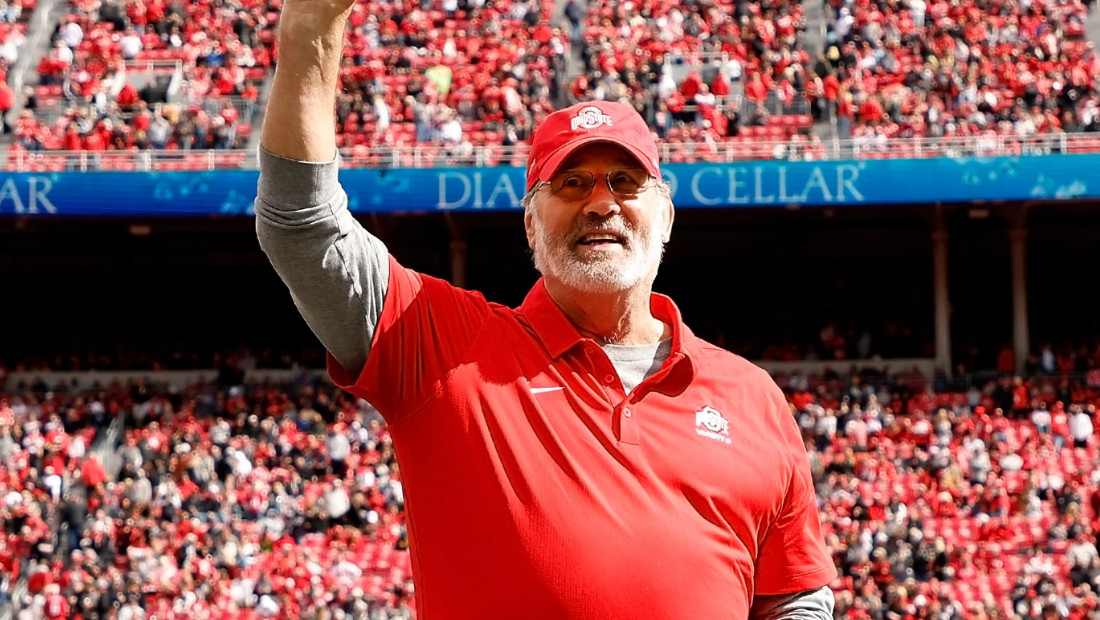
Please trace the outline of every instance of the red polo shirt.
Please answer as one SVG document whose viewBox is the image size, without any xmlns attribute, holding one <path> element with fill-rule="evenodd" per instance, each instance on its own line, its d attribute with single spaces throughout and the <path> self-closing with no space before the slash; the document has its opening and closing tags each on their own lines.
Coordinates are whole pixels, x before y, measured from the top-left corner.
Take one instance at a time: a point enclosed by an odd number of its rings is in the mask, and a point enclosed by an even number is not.
<svg viewBox="0 0 1100 620">
<path fill-rule="evenodd" d="M 387 418 L 404 480 L 418 610 L 426 620 L 469 618 L 684 618 L 746 618 L 754 595 L 791 593 L 823 587 L 837 575 L 819 531 L 815 497 L 800 433 L 780 390 L 763 370 L 692 335 L 669 298 L 653 295 L 652 313 L 673 328 L 671 356 L 657 372 L 627 395 L 609 359 L 595 342 L 580 335 L 538 282 L 518 310 L 486 302 L 481 295 L 405 269 L 392 259 L 389 287 L 367 365 L 356 380 L 330 361 L 329 370 L 335 382 L 370 401 Z"/>
</svg>

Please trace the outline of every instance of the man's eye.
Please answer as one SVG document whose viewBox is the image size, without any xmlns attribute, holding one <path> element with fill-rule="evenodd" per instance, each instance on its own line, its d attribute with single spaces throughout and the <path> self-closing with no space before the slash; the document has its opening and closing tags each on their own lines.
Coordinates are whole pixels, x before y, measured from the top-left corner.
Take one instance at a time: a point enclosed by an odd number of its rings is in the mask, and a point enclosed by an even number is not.
<svg viewBox="0 0 1100 620">
<path fill-rule="evenodd" d="M 637 193 L 641 190 L 641 186 L 645 184 L 645 180 L 641 180 L 635 175 L 630 174 L 628 170 L 615 170 L 607 179 L 609 184 L 616 193 Z"/>
<path fill-rule="evenodd" d="M 615 171 L 610 176 L 609 181 L 612 188 L 620 192 L 635 192 L 641 187 L 641 183 L 631 175 L 624 171 Z"/>
<path fill-rule="evenodd" d="M 585 186 L 586 180 L 583 175 L 571 174 L 572 175 L 567 175 L 561 179 L 561 188 L 577 188 Z"/>
</svg>

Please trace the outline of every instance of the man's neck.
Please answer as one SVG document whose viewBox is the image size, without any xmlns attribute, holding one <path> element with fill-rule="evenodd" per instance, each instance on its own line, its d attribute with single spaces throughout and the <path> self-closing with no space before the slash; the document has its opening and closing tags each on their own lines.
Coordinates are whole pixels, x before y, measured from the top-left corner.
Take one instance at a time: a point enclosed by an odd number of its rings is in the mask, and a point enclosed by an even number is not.
<svg viewBox="0 0 1100 620">
<path fill-rule="evenodd" d="M 671 328 L 652 315 L 650 300 L 652 289 L 648 286 L 612 293 L 591 293 L 578 291 L 549 280 L 544 280 L 549 295 L 581 334 L 603 344 L 637 345 L 654 343 L 671 336 Z"/>
</svg>

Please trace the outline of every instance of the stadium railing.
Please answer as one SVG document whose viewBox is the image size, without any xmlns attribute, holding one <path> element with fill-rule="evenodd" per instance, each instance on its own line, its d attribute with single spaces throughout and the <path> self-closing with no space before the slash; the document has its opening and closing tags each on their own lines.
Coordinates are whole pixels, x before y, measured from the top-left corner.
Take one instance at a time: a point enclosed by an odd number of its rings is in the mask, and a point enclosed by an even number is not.
<svg viewBox="0 0 1100 620">
<path fill-rule="evenodd" d="M 770 373 L 781 385 L 790 387 L 792 380 L 811 389 L 860 374 L 863 383 L 877 388 L 886 385 L 902 385 L 919 392 L 929 388 L 938 394 L 966 392 L 971 386 L 986 386 L 1008 376 L 991 369 L 945 375 L 936 371 L 935 360 L 928 358 L 875 358 L 873 359 L 780 361 L 754 360 L 756 364 Z M 112 386 L 126 386 L 140 380 L 152 385 L 181 390 L 197 385 L 213 385 L 219 382 L 219 370 L 214 368 L 197 368 L 185 370 L 88 370 L 78 371 L 56 370 L 16 370 L 0 381 L 0 393 L 45 392 L 51 391 L 66 392 L 103 389 Z M 327 372 L 322 369 L 259 368 L 243 372 L 241 384 L 253 386 L 286 386 L 297 382 L 312 383 L 319 381 L 331 385 Z M 1030 380 L 1066 381 L 1093 389 L 1100 388 L 1100 369 L 1085 372 L 1047 373 L 1030 370 L 1020 376 Z M 1041 399 L 1051 403 L 1061 398 L 1051 392 Z"/>
<path fill-rule="evenodd" d="M 50 127 L 57 127 L 61 118 L 68 116 L 76 109 L 90 109 L 93 105 L 86 101 L 79 101 L 67 99 L 63 97 L 52 97 L 39 100 L 34 111 L 35 118 L 40 122 Z M 246 126 L 250 132 L 255 119 L 258 105 L 253 101 L 237 96 L 222 95 L 222 96 L 204 98 L 199 106 L 211 115 L 219 113 L 223 105 L 227 101 L 232 104 L 239 114 L 237 127 Z M 122 112 L 121 117 L 125 122 L 133 119 L 133 112 Z M 157 103 L 148 107 L 152 112 L 164 108 L 165 104 Z"/>
<path fill-rule="evenodd" d="M 724 163 L 755 160 L 834 160 L 978 157 L 1063 154 L 1100 152 L 1100 135 L 1085 133 L 1030 136 L 995 135 L 945 138 L 893 139 L 877 142 L 862 140 L 839 140 L 820 142 L 806 139 L 778 140 L 743 138 L 718 142 L 664 142 L 659 145 L 662 158 L 666 163 Z M 247 150 L 222 150 L 58 151 L 26 151 L 15 149 L 9 153 L 5 168 L 7 172 L 74 171 L 169 171 L 255 168 L 255 152 Z M 529 146 L 468 146 L 451 148 L 431 145 L 350 148 L 343 151 L 342 164 L 349 168 L 390 168 L 481 167 L 525 164 Z"/>
<path fill-rule="evenodd" d="M 179 59 L 159 59 L 138 58 L 125 61 L 125 69 L 127 73 L 173 74 L 178 73 L 182 74 L 184 66 L 183 60 Z"/>
<path fill-rule="evenodd" d="M 198 368 L 186 370 L 87 370 L 77 371 L 55 370 L 20 370 L 11 372 L 4 381 L 0 381 L 0 391 L 6 390 L 18 392 L 37 387 L 46 390 L 83 390 L 101 388 L 113 385 L 127 385 L 139 378 L 153 384 L 183 390 L 189 386 L 216 383 L 220 374 L 216 368 Z M 830 376 L 846 377 L 857 371 L 871 371 L 883 378 L 901 373 L 918 375 L 930 380 L 936 376 L 934 360 L 925 358 L 899 358 L 877 359 L 824 360 L 808 360 L 795 362 L 761 361 L 755 362 L 774 376 L 788 377 L 793 376 L 819 377 Z M 322 369 L 290 369 L 266 368 L 245 371 L 242 382 L 247 385 L 284 385 L 308 378 L 312 381 L 329 382 L 327 372 Z M 960 382 L 992 378 L 989 376 L 968 375 L 955 378 Z M 1081 377 L 1081 379 L 1100 380 L 1099 376 Z"/>
</svg>

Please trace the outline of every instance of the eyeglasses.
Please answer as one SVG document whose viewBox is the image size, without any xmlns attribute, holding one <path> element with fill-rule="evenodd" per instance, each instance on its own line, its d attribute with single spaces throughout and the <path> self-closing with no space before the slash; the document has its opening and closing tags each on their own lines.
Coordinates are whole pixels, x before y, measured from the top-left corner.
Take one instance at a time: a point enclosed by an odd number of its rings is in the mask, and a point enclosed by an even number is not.
<svg viewBox="0 0 1100 620">
<path fill-rule="evenodd" d="M 556 174 L 550 181 L 541 183 L 540 187 L 548 185 L 555 196 L 562 199 L 571 201 L 583 199 L 590 195 L 593 190 L 598 179 L 604 178 L 612 194 L 621 199 L 628 199 L 636 197 L 647 188 L 652 178 L 645 169 L 626 168 L 628 169 L 613 169 L 604 174 L 597 174 L 584 170 L 569 170 Z"/>
</svg>

